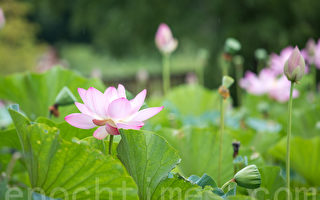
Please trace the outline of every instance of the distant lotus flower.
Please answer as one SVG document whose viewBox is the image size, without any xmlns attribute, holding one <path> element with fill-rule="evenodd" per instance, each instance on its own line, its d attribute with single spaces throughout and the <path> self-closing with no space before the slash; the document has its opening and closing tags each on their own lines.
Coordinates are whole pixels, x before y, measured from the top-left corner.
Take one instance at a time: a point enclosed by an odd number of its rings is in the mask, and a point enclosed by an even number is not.
<svg viewBox="0 0 320 200">
<path fill-rule="evenodd" d="M 5 24 L 5 19 L 4 14 L 2 9 L 0 7 L 0 30 Z"/>
<path fill-rule="evenodd" d="M 320 38 L 316 44 L 313 39 L 309 39 L 307 43 L 306 48 L 301 51 L 302 56 L 304 57 L 307 63 L 307 64 L 311 65 L 314 64 L 319 70 L 320 68 Z"/>
<path fill-rule="evenodd" d="M 284 69 L 284 73 L 288 79 L 289 80 L 295 82 L 300 81 L 303 76 L 305 72 L 305 63 L 304 59 L 299 50 L 296 46 L 294 50 L 288 59 L 285 64 Z"/>
<path fill-rule="evenodd" d="M 178 43 L 178 41 L 174 38 L 170 29 L 167 24 L 162 23 L 159 27 L 156 34 L 155 39 L 156 46 L 157 46 L 159 50 L 163 53 L 168 54 L 172 53 L 177 47 Z"/>
<path fill-rule="evenodd" d="M 266 68 L 262 70 L 258 76 L 254 73 L 249 71 L 247 72 L 246 73 L 244 78 L 240 80 L 240 86 L 244 89 L 248 91 L 246 92 L 256 95 L 262 95 L 268 93 L 274 81 L 276 76 L 274 72 L 271 70 Z"/>
<path fill-rule="evenodd" d="M 249 93 L 254 95 L 258 95 L 258 96 L 267 94 L 271 98 L 279 102 L 285 102 L 289 100 L 289 95 L 290 83 L 285 76 L 281 76 L 280 79 L 273 70 L 269 68 L 264 68 L 266 69 L 261 70 L 260 74 L 258 75 L 252 72 L 246 72 L 246 74 L 244 78 L 240 80 L 240 86 L 244 89 Z M 293 90 L 293 96 L 294 98 L 298 97 L 299 94 L 297 90 Z"/>
<path fill-rule="evenodd" d="M 294 48 L 290 46 L 288 47 L 287 47 L 280 52 L 280 55 L 274 54 L 276 53 L 271 54 L 270 59 L 270 67 L 274 72 L 276 75 L 280 75 L 283 74 L 284 67 L 285 63 L 288 59 L 292 52 Z"/>
<path fill-rule="evenodd" d="M 161 111 L 164 107 L 153 107 L 144 109 L 139 111 L 144 102 L 146 95 L 146 90 L 144 90 L 137 95 L 133 100 L 127 100 L 124 86 L 119 84 L 117 89 L 114 87 L 107 88 L 104 93 L 92 87 L 87 90 L 80 88 L 78 90 L 80 96 L 84 103 L 84 104 L 76 102 L 75 104 L 81 113 L 74 113 L 65 117 L 66 121 L 73 126 L 83 129 L 90 129 L 98 126 L 93 135 L 98 139 L 104 139 L 108 134 L 113 135 L 118 135 L 120 134 L 118 129 L 132 129 L 139 130 L 144 125 L 144 121 L 155 115 Z"/>
<path fill-rule="evenodd" d="M 290 81 L 284 76 L 281 77 L 276 79 L 275 80 L 271 86 L 268 93 L 271 98 L 279 102 L 281 102 L 283 103 L 288 101 L 290 97 Z M 298 90 L 294 89 L 293 92 L 293 98 L 297 98 L 299 95 L 299 94 Z"/>
</svg>

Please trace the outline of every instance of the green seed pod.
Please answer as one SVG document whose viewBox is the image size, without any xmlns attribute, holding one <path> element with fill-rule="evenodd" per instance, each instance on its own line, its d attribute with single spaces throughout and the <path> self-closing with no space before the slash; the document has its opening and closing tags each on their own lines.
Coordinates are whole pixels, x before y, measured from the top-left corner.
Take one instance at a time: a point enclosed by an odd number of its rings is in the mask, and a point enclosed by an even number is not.
<svg viewBox="0 0 320 200">
<path fill-rule="evenodd" d="M 73 104 L 76 100 L 75 96 L 72 93 L 69 89 L 68 87 L 63 87 L 61 91 L 58 94 L 55 101 L 55 104 L 59 106 L 63 106 Z"/>
<path fill-rule="evenodd" d="M 228 38 L 225 43 L 224 48 L 224 52 L 232 55 L 236 54 L 239 50 L 240 52 L 241 46 L 241 45 L 239 41 L 233 38 Z"/>
<path fill-rule="evenodd" d="M 255 189 L 261 186 L 261 176 L 259 171 L 256 165 L 250 165 L 246 167 L 245 167 L 235 174 L 234 179 L 237 184 L 242 187 L 250 189 Z"/>
<path fill-rule="evenodd" d="M 256 59 L 261 61 L 262 60 L 267 60 L 268 56 L 267 51 L 265 49 L 259 48 L 260 49 L 256 49 L 254 55 L 255 53 L 255 57 Z"/>
<path fill-rule="evenodd" d="M 223 86 L 228 89 L 234 82 L 234 79 L 229 76 L 223 76 L 222 82 L 222 86 Z"/>
</svg>

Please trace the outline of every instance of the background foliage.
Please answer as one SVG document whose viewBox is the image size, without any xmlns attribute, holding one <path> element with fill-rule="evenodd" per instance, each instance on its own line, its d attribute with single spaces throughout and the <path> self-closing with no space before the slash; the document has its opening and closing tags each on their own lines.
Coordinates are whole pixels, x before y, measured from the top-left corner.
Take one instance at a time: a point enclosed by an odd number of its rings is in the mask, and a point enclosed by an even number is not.
<svg viewBox="0 0 320 200">
<path fill-rule="evenodd" d="M 274 51 L 278 52 L 287 45 L 298 45 L 302 48 L 309 37 L 317 38 L 320 34 L 320 26 L 317 20 L 320 16 L 320 2 L 316 0 L 296 0 L 292 1 L 264 0 L 257 1 L 251 0 L 238 1 L 234 0 L 203 0 L 199 1 L 185 0 L 172 1 L 168 0 L 159 0 L 149 1 L 145 0 L 133 1 L 126 0 L 116 1 L 100 1 L 78 0 L 73 1 L 53 0 L 31 0 L 17 1 L 0 0 L 0 6 L 10 4 L 11 9 L 17 3 L 25 6 L 14 8 L 15 12 L 21 13 L 20 18 L 26 13 L 25 4 L 29 8 L 28 21 L 24 19 L 21 23 L 29 26 L 21 34 L 27 34 L 24 43 L 33 44 L 33 50 L 28 50 L 30 59 L 34 61 L 35 35 L 38 41 L 47 43 L 58 48 L 60 56 L 68 61 L 71 68 L 78 69 L 89 75 L 92 68 L 100 67 L 101 71 L 117 69 L 119 75 L 129 70 L 118 70 L 125 67 L 117 62 L 112 61 L 113 58 L 121 60 L 136 69 L 152 66 L 149 71 L 159 73 L 160 65 L 160 56 L 154 44 L 154 36 L 158 25 L 162 22 L 168 23 L 174 34 L 179 40 L 179 47 L 173 58 L 178 55 L 184 58 L 192 58 L 201 47 L 210 50 L 210 61 L 207 67 L 206 85 L 212 87 L 219 82 L 211 77 L 218 77 L 217 57 L 222 48 L 224 42 L 227 37 L 235 37 L 243 44 L 241 54 L 245 55 L 245 68 L 255 70 L 254 50 L 261 47 L 266 48 L 269 52 Z M 181 67 L 190 70 L 196 63 L 188 62 Z M 17 28 L 12 29 L 6 28 L 2 34 L 11 35 Z M 11 22 L 11 10 L 4 6 L 5 13 Z M 87 57 L 86 62 L 75 60 L 74 57 Z M 29 21 L 37 25 L 37 32 L 29 25 Z M 4 68 L 8 71 L 9 67 L 0 62 L 2 73 Z M 26 65 L 30 66 L 30 61 L 21 63 L 20 68 Z M 85 50 L 79 50 L 79 43 L 85 46 Z M 134 62 L 125 62 L 129 59 Z M 183 58 L 175 63 L 180 63 Z"/>
</svg>

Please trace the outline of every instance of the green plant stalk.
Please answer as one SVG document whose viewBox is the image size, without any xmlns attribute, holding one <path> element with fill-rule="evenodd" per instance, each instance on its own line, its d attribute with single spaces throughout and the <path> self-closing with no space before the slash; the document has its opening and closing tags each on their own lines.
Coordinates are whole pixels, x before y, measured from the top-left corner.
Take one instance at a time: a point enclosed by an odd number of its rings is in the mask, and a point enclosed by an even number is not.
<svg viewBox="0 0 320 200">
<path fill-rule="evenodd" d="M 102 153 L 105 154 L 106 154 L 105 141 L 103 138 L 102 140 L 100 140 L 102 147 Z"/>
<path fill-rule="evenodd" d="M 236 181 L 233 179 L 232 179 L 228 181 L 221 187 L 221 190 L 225 191 L 223 190 L 231 183 Z"/>
<path fill-rule="evenodd" d="M 223 76 L 228 76 L 228 70 L 230 66 L 230 62 L 226 61 L 222 62 L 224 63 L 222 67 L 223 72 Z"/>
<path fill-rule="evenodd" d="M 170 55 L 168 54 L 163 54 L 163 65 L 162 74 L 163 84 L 163 88 L 164 94 L 167 94 L 168 90 L 169 92 L 170 86 Z"/>
<path fill-rule="evenodd" d="M 10 178 L 13 171 L 13 169 L 17 161 L 21 158 L 21 154 L 19 152 L 15 152 L 12 156 L 12 157 L 7 167 L 6 171 L 6 175 L 8 179 L 8 182 Z"/>
<path fill-rule="evenodd" d="M 114 135 L 110 135 L 109 142 L 109 155 L 112 155 L 112 147 Z"/>
<path fill-rule="evenodd" d="M 312 70 L 311 73 L 313 77 L 313 78 L 312 82 L 313 80 L 312 89 L 313 90 L 317 92 L 317 69 L 315 65 L 313 64 L 310 66 Z"/>
<path fill-rule="evenodd" d="M 293 98 L 292 97 L 294 85 L 294 82 L 291 82 L 290 92 L 290 96 L 288 106 L 288 122 L 287 127 L 288 125 L 287 132 L 287 146 L 286 163 L 286 171 L 287 187 L 287 191 L 288 193 L 287 198 L 288 200 L 292 199 L 289 197 L 291 196 L 290 191 L 290 144 L 291 132 L 292 114 L 292 102 Z"/>
<path fill-rule="evenodd" d="M 204 86 L 204 66 L 203 65 L 199 65 L 196 69 L 196 71 L 199 83 L 201 86 Z"/>
<path fill-rule="evenodd" d="M 222 160 L 222 150 L 223 144 L 222 146 L 223 141 L 224 125 L 224 105 L 226 100 L 222 97 L 221 98 L 220 115 L 220 127 L 219 144 L 219 154 L 218 171 L 218 185 L 222 184 L 221 183 L 221 176 Z"/>
<path fill-rule="evenodd" d="M 262 60 L 258 60 L 257 74 L 258 73 L 264 68 L 264 62 Z"/>
<path fill-rule="evenodd" d="M 240 87 L 239 84 L 241 77 L 242 79 L 243 70 L 243 66 L 241 65 L 237 65 L 236 68 L 236 80 L 237 82 L 236 87 L 237 91 L 236 89 L 238 104 L 240 106 L 242 102 L 242 95 L 241 91 L 242 92 Z"/>
</svg>

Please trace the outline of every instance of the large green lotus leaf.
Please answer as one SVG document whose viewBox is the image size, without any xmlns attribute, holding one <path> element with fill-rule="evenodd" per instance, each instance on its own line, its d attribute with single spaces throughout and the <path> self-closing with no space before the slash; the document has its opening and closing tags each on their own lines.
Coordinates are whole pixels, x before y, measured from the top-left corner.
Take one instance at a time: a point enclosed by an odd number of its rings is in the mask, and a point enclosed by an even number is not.
<svg viewBox="0 0 320 200">
<path fill-rule="evenodd" d="M 234 196 L 230 196 L 226 199 L 229 200 L 255 200 L 255 198 L 248 196 L 241 195 L 238 195 Z"/>
<path fill-rule="evenodd" d="M 126 167 L 129 173 L 133 178 L 138 186 L 139 190 L 139 196 L 141 200 L 147 199 L 152 196 L 155 190 L 159 183 L 167 177 L 168 177 L 169 172 L 181 161 L 176 151 L 161 137 L 156 135 L 149 132 L 138 131 L 132 130 L 121 131 L 121 140 L 117 148 L 118 156 L 122 162 Z"/>
<path fill-rule="evenodd" d="M 254 190 L 252 195 L 256 198 L 260 200 L 269 199 L 274 199 L 276 198 L 281 199 L 285 199 L 285 195 L 283 192 L 279 192 L 282 191 L 280 190 L 286 187 L 285 179 L 281 176 L 279 167 L 269 166 L 265 166 L 267 167 L 259 168 L 262 182 L 260 188 L 256 190 Z"/>
<path fill-rule="evenodd" d="M 12 129 L 8 130 L 0 130 L 0 172 L 5 170 L 6 168 L 6 167 L 11 159 L 13 152 L 22 150 L 21 149 L 21 147 L 20 142 L 15 129 Z"/>
<path fill-rule="evenodd" d="M 97 194 L 102 199 L 121 199 L 125 191 L 127 199 L 137 199 L 135 185 L 133 180 L 127 173 L 120 161 L 110 156 L 105 155 L 86 144 L 66 141 L 59 136 L 60 129 L 39 123 L 32 123 L 22 115 L 16 111 L 10 109 L 10 113 L 16 127 L 23 148 L 23 152 L 32 188 L 39 188 L 43 191 L 45 195 L 54 198 L 70 199 L 76 193 L 76 199 L 95 199 Z"/>
<path fill-rule="evenodd" d="M 167 100 L 175 105 L 180 113 L 183 115 L 196 115 L 198 116 L 209 110 L 218 110 L 219 108 L 220 97 L 218 93 L 209 90 L 204 88 L 199 85 L 184 85 L 175 88 L 169 92 L 167 96 L 166 95 L 166 100 Z"/>
<path fill-rule="evenodd" d="M 245 129 L 247 130 L 241 129 L 236 130 L 232 129 L 228 129 L 228 131 L 232 136 L 235 139 L 241 143 L 240 150 L 240 154 L 242 153 L 244 148 L 249 148 L 255 152 L 258 152 L 263 155 L 266 155 L 268 151 L 274 144 L 278 142 L 281 137 L 279 133 L 265 132 L 256 132 L 250 129 Z"/>
<path fill-rule="evenodd" d="M 320 97 L 319 95 L 311 97 L 310 94 L 301 94 L 299 97 L 293 100 L 293 104 L 294 108 L 292 112 L 292 121 L 294 122 L 292 125 L 292 134 L 297 136 L 301 136 L 306 138 L 311 137 L 318 135 L 320 128 L 317 124 L 318 120 L 318 114 L 320 110 Z M 243 106 L 251 117 L 258 117 L 256 118 L 266 117 L 269 119 L 275 120 L 283 126 L 281 127 L 286 127 L 287 121 L 287 103 L 281 103 L 271 100 L 264 96 L 245 95 L 244 97 Z M 283 135 L 285 135 L 286 128 L 283 128 L 282 131 Z M 263 109 L 268 113 L 262 112 Z M 308 106 L 305 105 L 308 104 Z"/>
<path fill-rule="evenodd" d="M 31 73 L 15 74 L 4 77 L 0 77 L 0 99 L 7 100 L 19 104 L 21 109 L 30 119 L 35 120 L 39 116 L 43 116 L 47 117 L 49 114 L 48 108 L 55 103 L 56 96 L 64 86 L 67 86 L 78 99 L 80 99 L 77 93 L 77 88 L 81 87 L 86 89 L 91 86 L 96 87 L 99 89 L 105 89 L 100 80 L 89 80 L 72 71 L 57 67 L 42 74 Z M 59 120 L 62 120 L 67 114 L 77 110 L 74 105 L 59 108 L 60 114 Z"/>
<path fill-rule="evenodd" d="M 36 122 L 46 124 L 50 126 L 54 126 L 58 128 L 60 131 L 60 136 L 64 139 L 68 141 L 70 141 L 75 138 L 79 139 L 83 139 L 89 137 L 93 135 L 95 129 L 81 129 L 71 126 L 69 123 L 65 122 L 61 122 L 57 123 L 47 118 L 43 117 L 38 117 L 40 118 L 37 118 Z"/>
<path fill-rule="evenodd" d="M 306 139 L 298 137 L 293 137 L 291 141 L 291 168 L 297 172 L 304 177 L 309 184 L 313 186 L 320 186 L 320 155 L 320 137 L 314 137 L 310 139 Z M 279 142 L 271 149 L 270 148 L 270 153 L 276 158 L 284 162 L 285 162 L 286 158 L 286 138 L 284 138 Z"/>
<path fill-rule="evenodd" d="M 203 189 L 200 187 L 198 187 L 190 182 L 186 180 L 182 177 L 178 175 L 174 175 L 174 176 L 167 178 L 160 183 L 153 194 L 152 199 L 156 199 L 177 200 L 183 199 L 194 200 L 206 200 L 204 199 L 210 200 L 208 199 L 215 200 L 222 200 L 224 199 L 217 195 L 212 192 L 212 187 L 208 187 Z"/>
<path fill-rule="evenodd" d="M 149 106 L 156 106 L 163 105 L 165 108 L 154 118 L 150 119 L 150 123 L 154 125 L 160 125 L 168 127 L 174 127 L 176 128 L 181 127 L 182 118 L 188 116 L 199 116 L 209 111 L 215 110 L 219 110 L 220 102 L 220 98 L 219 94 L 215 91 L 211 91 L 199 85 L 183 85 L 172 89 L 164 98 L 154 98 L 147 102 Z"/>
<path fill-rule="evenodd" d="M 218 200 L 222 199 L 208 190 L 203 190 L 198 186 L 188 181 L 184 178 L 178 175 L 174 175 L 170 172 L 180 161 L 177 152 L 168 144 L 164 138 L 150 132 L 131 130 L 122 130 L 121 133 L 122 138 L 117 148 L 118 156 L 127 169 L 130 174 L 138 185 L 140 200 L 153 199 L 151 200 L 159 199 L 174 200 L 187 199 L 198 200 L 207 199 Z"/>
<path fill-rule="evenodd" d="M 158 132 L 160 135 L 164 136 L 173 147 L 178 150 L 178 152 L 182 160 L 180 165 L 178 166 L 181 171 L 183 175 L 188 177 L 192 175 L 202 176 L 205 172 L 215 180 L 218 181 L 218 171 L 219 149 L 219 139 L 218 141 L 219 134 L 219 130 L 209 127 L 199 128 L 201 127 L 186 127 L 180 130 L 168 129 L 163 129 Z M 229 180 L 233 177 L 233 160 L 232 156 L 233 152 L 232 144 L 232 140 L 228 133 L 225 132 L 223 140 L 222 163 L 221 184 Z"/>
</svg>

